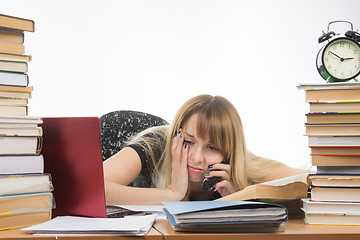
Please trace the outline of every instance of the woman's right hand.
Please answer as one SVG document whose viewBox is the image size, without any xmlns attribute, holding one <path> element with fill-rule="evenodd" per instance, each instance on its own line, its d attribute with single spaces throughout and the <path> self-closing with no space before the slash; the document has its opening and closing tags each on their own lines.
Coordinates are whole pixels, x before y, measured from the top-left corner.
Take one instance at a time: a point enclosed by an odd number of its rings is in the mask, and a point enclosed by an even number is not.
<svg viewBox="0 0 360 240">
<path fill-rule="evenodd" d="M 173 140 L 171 149 L 172 159 L 172 165 L 171 184 L 169 187 L 177 196 L 181 201 L 185 197 L 188 187 L 188 171 L 187 167 L 188 163 L 188 151 L 189 147 L 184 143 L 184 139 L 181 128 Z"/>
</svg>

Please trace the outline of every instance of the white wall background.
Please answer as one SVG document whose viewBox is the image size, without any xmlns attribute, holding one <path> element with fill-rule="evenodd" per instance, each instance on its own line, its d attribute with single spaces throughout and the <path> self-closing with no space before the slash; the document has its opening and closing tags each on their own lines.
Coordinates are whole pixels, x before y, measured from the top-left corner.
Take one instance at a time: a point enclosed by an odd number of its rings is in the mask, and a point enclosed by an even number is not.
<svg viewBox="0 0 360 240">
<path fill-rule="evenodd" d="M 315 58 L 320 46 L 316 41 L 331 20 L 350 20 L 356 28 L 360 28 L 359 0 L 305 0 L 299 1 L 277 0 L 180 0 L 126 0 L 61 0 L 0 0 L 0 13 L 34 20 L 36 32 L 26 33 L 25 42 L 26 53 L 33 56 L 33 60 L 29 65 L 30 84 L 34 86 L 33 98 L 30 102 L 30 115 L 41 116 L 99 116 L 114 110 L 138 110 L 158 115 L 170 122 L 181 104 L 191 97 L 204 93 L 225 96 L 236 106 L 242 118 L 249 148 L 258 155 L 279 160 L 295 167 L 301 167 L 309 163 L 309 151 L 304 133 L 305 113 L 307 109 L 303 92 L 296 89 L 299 83 L 323 83 L 315 68 Z M 343 34 L 349 25 L 333 25 Z"/>
</svg>

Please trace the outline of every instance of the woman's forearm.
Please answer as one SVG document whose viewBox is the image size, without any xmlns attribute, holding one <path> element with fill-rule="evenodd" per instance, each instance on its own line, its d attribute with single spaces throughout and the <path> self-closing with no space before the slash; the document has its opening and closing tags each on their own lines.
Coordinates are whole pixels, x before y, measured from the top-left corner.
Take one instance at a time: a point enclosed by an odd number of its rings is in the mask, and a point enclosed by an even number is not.
<svg viewBox="0 0 360 240">
<path fill-rule="evenodd" d="M 160 205 L 162 201 L 180 201 L 181 199 L 179 195 L 170 188 L 144 188 L 132 187 L 126 186 L 108 181 L 105 181 L 105 188 L 106 204 L 109 205 Z"/>
</svg>

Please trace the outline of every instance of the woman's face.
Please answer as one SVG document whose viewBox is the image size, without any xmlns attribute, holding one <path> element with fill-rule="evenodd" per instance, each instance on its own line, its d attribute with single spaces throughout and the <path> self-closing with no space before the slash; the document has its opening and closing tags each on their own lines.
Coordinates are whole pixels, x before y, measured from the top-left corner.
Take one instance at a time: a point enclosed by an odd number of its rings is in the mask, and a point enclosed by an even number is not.
<svg viewBox="0 0 360 240">
<path fill-rule="evenodd" d="M 189 182 L 202 182 L 204 178 L 204 174 L 208 171 L 208 166 L 213 164 L 220 163 L 224 157 L 216 147 L 209 141 L 208 137 L 205 139 L 201 139 L 197 134 L 196 129 L 198 114 L 193 114 L 187 122 L 183 127 L 184 143 L 189 147 L 188 158 L 188 164 Z"/>
</svg>

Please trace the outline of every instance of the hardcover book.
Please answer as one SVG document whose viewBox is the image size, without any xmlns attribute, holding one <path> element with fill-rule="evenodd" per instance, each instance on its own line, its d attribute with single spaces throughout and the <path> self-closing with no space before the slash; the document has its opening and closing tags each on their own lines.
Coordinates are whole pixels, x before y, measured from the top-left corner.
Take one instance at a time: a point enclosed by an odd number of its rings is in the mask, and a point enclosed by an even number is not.
<svg viewBox="0 0 360 240">
<path fill-rule="evenodd" d="M 0 216 L 8 215 L 13 214 L 17 214 L 35 211 L 46 210 L 51 210 L 53 206 L 53 196 L 51 192 L 43 192 L 45 193 L 40 193 L 24 194 L 4 196 L 0 196 Z"/>
<path fill-rule="evenodd" d="M 45 222 L 51 220 L 52 214 L 52 210 L 48 209 L 50 210 L 43 210 L 27 212 L 15 214 L 1 215 L 0 216 L 0 230 L 6 230 L 11 229 L 22 228 Z"/>
<path fill-rule="evenodd" d="M 359 166 L 360 164 L 360 155 L 312 155 L 311 157 L 312 165 L 315 166 Z"/>
<path fill-rule="evenodd" d="M 43 174 L 26 174 L 4 175 L 0 175 L 0 196 L 9 195 L 24 194 L 28 193 L 49 192 L 53 190 L 53 188 L 50 174 L 45 173 Z"/>
<path fill-rule="evenodd" d="M 6 61 L 0 60 L 0 71 L 13 72 L 22 73 L 26 73 L 28 70 L 28 66 L 27 62 L 11 61 Z"/>
<path fill-rule="evenodd" d="M 4 155 L 0 156 L 0 174 L 23 174 L 40 173 L 44 173 L 44 160 L 42 155 Z M 29 175 L 27 175 L 23 177 L 29 177 Z M 0 183 L 2 178 L 3 177 L 0 177 Z"/>
<path fill-rule="evenodd" d="M 29 83 L 29 79 L 28 75 L 23 73 L 5 72 L 0 72 L 0 85 L 18 86 L 23 87 L 27 87 Z"/>
<path fill-rule="evenodd" d="M 4 29 L 0 29 L 0 41 L 3 42 L 19 44 L 23 44 L 24 42 L 24 32 L 20 31 L 16 31 Z"/>
<path fill-rule="evenodd" d="M 307 123 L 312 124 L 329 124 L 334 123 L 332 124 L 345 123 L 349 123 L 351 124 L 356 123 L 360 123 L 360 113 L 336 113 L 332 112 L 330 113 L 326 112 L 328 113 L 307 113 L 306 115 L 307 119 Z"/>
<path fill-rule="evenodd" d="M 308 143 L 309 147 L 360 147 L 360 136 L 356 135 L 356 136 L 349 135 L 347 136 L 310 136 L 308 139 Z"/>
<path fill-rule="evenodd" d="M 344 187 L 315 187 L 311 189 L 311 200 L 314 201 L 331 201 L 340 202 L 360 202 L 360 188 Z"/>
<path fill-rule="evenodd" d="M 354 124 L 305 124 L 306 130 L 306 135 L 309 136 L 360 136 L 360 124 L 352 123 Z"/>
<path fill-rule="evenodd" d="M 0 15 L 0 27 L 2 28 L 6 28 L 15 30 L 26 31 L 34 32 L 35 30 L 35 24 L 33 20 L 22 18 L 12 16 L 1 14 Z"/>
<path fill-rule="evenodd" d="M 310 174 L 309 177 L 311 181 L 312 186 L 319 187 L 360 187 L 360 173 L 359 175 L 349 174 L 327 175 L 314 174 Z"/>
<path fill-rule="evenodd" d="M 39 154 L 42 148 L 43 141 L 41 136 L 0 136 L 0 155 L 12 155 Z"/>
<path fill-rule="evenodd" d="M 349 214 L 354 213 L 360 213 L 360 203 L 352 202 L 337 202 L 321 201 L 323 202 L 317 201 L 312 201 L 308 198 L 304 198 L 306 199 L 302 199 L 303 205 L 303 210 L 308 213 L 328 213 L 326 214 L 333 213 L 343 214 L 345 213 Z"/>
</svg>

